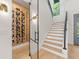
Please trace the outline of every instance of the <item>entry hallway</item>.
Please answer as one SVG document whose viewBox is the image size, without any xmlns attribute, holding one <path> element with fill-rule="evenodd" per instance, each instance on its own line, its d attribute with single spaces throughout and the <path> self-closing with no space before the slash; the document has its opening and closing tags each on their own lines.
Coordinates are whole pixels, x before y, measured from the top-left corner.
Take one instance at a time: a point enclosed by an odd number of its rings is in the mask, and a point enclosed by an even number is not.
<svg viewBox="0 0 79 59">
<path fill-rule="evenodd" d="M 14 49 L 13 52 L 12 59 L 30 59 L 29 54 L 29 45 L 25 45 L 19 49 Z M 79 57 L 79 46 L 71 45 L 69 45 L 69 54 L 68 59 L 78 59 Z M 54 54 L 52 54 L 44 50 L 40 50 L 39 59 L 65 59 L 62 57 L 58 56 Z M 33 59 L 36 59 L 34 56 Z"/>
<path fill-rule="evenodd" d="M 79 59 L 79 46 L 71 45 L 69 45 L 69 57 L 68 55 L 69 58 L 67 59 Z"/>
<path fill-rule="evenodd" d="M 29 45 L 27 44 L 23 44 L 23 46 L 19 48 L 15 49 L 17 48 L 13 48 L 12 59 L 30 59 L 29 54 Z"/>
</svg>

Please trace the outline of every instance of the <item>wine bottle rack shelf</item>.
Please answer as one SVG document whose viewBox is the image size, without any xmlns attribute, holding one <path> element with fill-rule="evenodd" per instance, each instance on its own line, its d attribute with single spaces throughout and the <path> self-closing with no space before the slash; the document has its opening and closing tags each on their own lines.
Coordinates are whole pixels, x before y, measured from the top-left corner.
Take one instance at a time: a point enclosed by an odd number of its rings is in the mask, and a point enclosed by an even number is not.
<svg viewBox="0 0 79 59">
<path fill-rule="evenodd" d="M 12 44 L 13 46 L 24 43 L 25 42 L 29 39 L 26 38 L 30 35 L 26 36 L 28 35 L 26 34 L 30 32 L 27 32 L 27 29 L 29 29 L 29 27 L 25 27 L 30 24 L 26 21 L 30 19 L 28 18 L 27 17 L 28 13 L 27 13 L 23 10 L 21 9 L 23 8 L 19 8 L 15 7 L 17 8 L 13 8 L 12 13 L 12 20 L 13 18 L 12 23 Z M 28 24 L 27 25 L 27 23 L 28 23 Z"/>
</svg>

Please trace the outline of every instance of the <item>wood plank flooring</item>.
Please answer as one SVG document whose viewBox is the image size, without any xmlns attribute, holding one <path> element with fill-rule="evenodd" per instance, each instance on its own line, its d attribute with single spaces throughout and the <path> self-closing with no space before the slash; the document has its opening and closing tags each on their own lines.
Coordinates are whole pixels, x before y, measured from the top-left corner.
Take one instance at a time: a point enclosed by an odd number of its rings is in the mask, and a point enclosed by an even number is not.
<svg viewBox="0 0 79 59">
<path fill-rule="evenodd" d="M 12 52 L 12 59 L 30 59 L 29 54 L 29 45 L 26 45 L 18 49 L 13 49 Z"/>
<path fill-rule="evenodd" d="M 13 52 L 12 55 L 12 59 L 30 59 L 29 54 L 29 45 L 26 46 L 28 47 L 25 46 L 19 49 L 16 49 L 11 52 Z M 69 59 L 78 59 L 79 57 L 79 46 L 71 45 L 69 45 L 68 58 Z M 52 54 L 46 51 L 42 50 L 40 50 L 39 57 L 41 59 L 65 59 L 62 57 L 58 56 L 54 54 Z M 33 59 L 36 59 L 36 57 L 33 57 Z"/>
<path fill-rule="evenodd" d="M 77 46 L 69 44 L 69 50 L 68 55 L 68 59 L 79 59 L 79 46 Z"/>
<path fill-rule="evenodd" d="M 46 51 L 41 49 L 39 53 L 39 59 L 65 59 L 65 58 L 58 56 L 54 54 L 52 54 Z M 34 58 L 33 56 L 33 59 L 38 59 L 36 57 L 36 53 Z"/>
</svg>

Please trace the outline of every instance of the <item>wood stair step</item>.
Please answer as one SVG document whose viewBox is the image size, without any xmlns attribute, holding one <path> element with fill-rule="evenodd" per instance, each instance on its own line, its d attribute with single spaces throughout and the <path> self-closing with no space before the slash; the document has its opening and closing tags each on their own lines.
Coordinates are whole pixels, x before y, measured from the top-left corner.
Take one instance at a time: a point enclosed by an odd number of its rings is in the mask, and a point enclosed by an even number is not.
<svg viewBox="0 0 79 59">
<path fill-rule="evenodd" d="M 63 28 L 64 30 L 64 27 L 58 27 L 54 26 L 50 28 L 53 29 L 53 28 L 60 29 L 58 28 L 62 29 Z"/>
<path fill-rule="evenodd" d="M 63 22 L 56 22 L 53 24 L 59 24 L 57 23 L 64 24 L 64 20 Z"/>
<path fill-rule="evenodd" d="M 63 34 L 65 33 L 61 33 L 51 32 L 53 33 L 49 32 L 49 34 L 53 34 L 51 33 L 56 34 Z"/>
<path fill-rule="evenodd" d="M 62 42 L 65 40 L 61 40 L 52 38 L 45 38 L 48 40 L 52 40 Z"/>
<path fill-rule="evenodd" d="M 62 50 L 57 48 L 51 47 L 52 46 L 43 45 L 44 48 L 48 48 L 49 49 L 57 52 L 60 53 L 62 52 Z"/>
<path fill-rule="evenodd" d="M 51 26 L 64 26 L 64 24 L 54 24 Z"/>
<path fill-rule="evenodd" d="M 48 38 L 60 40 L 64 40 L 64 38 L 52 36 L 48 36 L 45 38 Z"/>
<path fill-rule="evenodd" d="M 51 44 L 61 47 L 64 45 L 58 43 L 46 41 L 43 42 L 46 43 Z"/>
<path fill-rule="evenodd" d="M 65 30 L 54 29 L 49 30 L 52 31 L 63 31 Z"/>
<path fill-rule="evenodd" d="M 54 34 L 52 33 L 47 35 L 53 35 L 60 36 L 64 36 L 64 34 Z"/>
<path fill-rule="evenodd" d="M 50 28 L 52 29 L 63 30 L 65 29 L 63 28 Z"/>
<path fill-rule="evenodd" d="M 64 36 L 60 36 L 54 35 L 47 35 L 50 36 L 57 37 L 64 38 Z"/>
<path fill-rule="evenodd" d="M 51 30 L 48 32 L 65 32 L 62 30 Z"/>
<path fill-rule="evenodd" d="M 47 33 L 64 33 L 64 31 L 50 31 Z"/>
<path fill-rule="evenodd" d="M 64 30 L 64 27 L 60 28 L 62 27 L 58 28 L 60 27 L 54 27 L 56 28 L 52 27 L 49 29 L 55 29 L 60 30 Z"/>
</svg>

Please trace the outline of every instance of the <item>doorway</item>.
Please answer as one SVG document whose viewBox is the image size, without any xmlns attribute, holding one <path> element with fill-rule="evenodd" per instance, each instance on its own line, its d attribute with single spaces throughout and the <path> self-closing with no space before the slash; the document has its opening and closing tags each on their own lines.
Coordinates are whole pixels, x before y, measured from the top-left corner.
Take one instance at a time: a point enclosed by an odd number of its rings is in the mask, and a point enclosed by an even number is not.
<svg viewBox="0 0 79 59">
<path fill-rule="evenodd" d="M 29 14 L 30 10 L 29 12 L 29 4 L 22 0 L 13 0 L 12 5 L 12 59 L 30 59 L 29 54 L 29 41 L 30 37 L 29 39 L 30 35 L 30 23 L 29 25 L 30 21 L 29 18 L 30 20 Z"/>
<path fill-rule="evenodd" d="M 75 45 L 79 45 L 79 14 L 75 14 L 74 17 L 74 43 Z"/>
<path fill-rule="evenodd" d="M 39 59 L 39 0 L 31 0 L 30 5 L 30 43 L 29 41 L 30 45 L 30 53 L 31 59 Z"/>
</svg>

